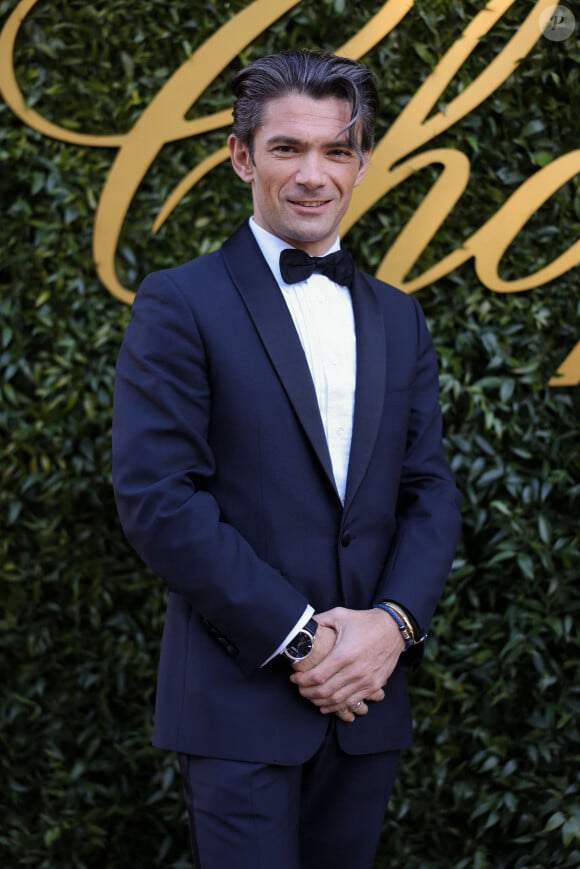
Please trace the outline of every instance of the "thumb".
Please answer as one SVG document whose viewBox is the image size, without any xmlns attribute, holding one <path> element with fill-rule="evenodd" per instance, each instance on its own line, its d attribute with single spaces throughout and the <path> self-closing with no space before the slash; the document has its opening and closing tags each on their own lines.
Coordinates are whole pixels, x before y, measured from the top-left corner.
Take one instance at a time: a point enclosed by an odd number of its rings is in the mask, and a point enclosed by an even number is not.
<svg viewBox="0 0 580 869">
<path fill-rule="evenodd" d="M 336 631 L 338 631 L 339 623 L 339 617 L 340 608 L 333 608 L 331 610 L 315 614 L 314 617 L 318 624 L 331 628 Z"/>
</svg>

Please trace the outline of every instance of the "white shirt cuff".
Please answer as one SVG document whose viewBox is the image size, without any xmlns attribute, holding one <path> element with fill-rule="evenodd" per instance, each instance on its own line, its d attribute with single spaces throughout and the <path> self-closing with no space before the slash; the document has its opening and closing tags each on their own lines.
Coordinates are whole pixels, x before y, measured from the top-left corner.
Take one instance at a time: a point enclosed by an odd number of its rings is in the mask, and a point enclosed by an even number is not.
<svg viewBox="0 0 580 869">
<path fill-rule="evenodd" d="M 314 614 L 314 608 L 309 604 L 301 617 L 279 646 L 269 658 L 262 663 L 261 668 L 265 666 L 278 655 L 280 654 L 285 647 L 301 628 L 304 627 Z"/>
</svg>

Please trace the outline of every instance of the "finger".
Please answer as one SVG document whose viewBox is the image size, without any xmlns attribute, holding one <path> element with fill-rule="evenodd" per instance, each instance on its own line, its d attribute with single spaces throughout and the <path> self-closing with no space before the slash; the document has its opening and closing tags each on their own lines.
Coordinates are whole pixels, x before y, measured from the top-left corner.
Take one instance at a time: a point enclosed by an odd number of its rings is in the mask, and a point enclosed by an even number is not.
<svg viewBox="0 0 580 869">
<path fill-rule="evenodd" d="M 358 711 L 354 708 L 357 703 L 349 703 L 346 707 L 344 699 L 336 697 L 333 704 L 331 697 L 315 697 L 311 695 L 306 699 L 321 707 L 321 711 L 325 712 L 335 712 L 341 708 L 351 708 L 353 712 Z M 367 704 L 370 702 L 381 702 L 385 696 L 385 691 L 381 688 L 376 691 L 364 697 L 364 701 L 360 702 Z M 358 714 L 366 714 L 368 707 L 363 712 Z M 342 689 L 340 693 L 344 695 Z"/>
<path fill-rule="evenodd" d="M 355 715 L 348 707 L 343 709 L 336 710 L 334 714 L 342 721 L 349 723 L 353 722 L 355 719 Z"/>
<path fill-rule="evenodd" d="M 354 713 L 357 716 L 365 716 L 368 712 L 368 707 L 365 701 L 358 701 L 358 702 L 349 706 L 350 711 Z"/>
</svg>

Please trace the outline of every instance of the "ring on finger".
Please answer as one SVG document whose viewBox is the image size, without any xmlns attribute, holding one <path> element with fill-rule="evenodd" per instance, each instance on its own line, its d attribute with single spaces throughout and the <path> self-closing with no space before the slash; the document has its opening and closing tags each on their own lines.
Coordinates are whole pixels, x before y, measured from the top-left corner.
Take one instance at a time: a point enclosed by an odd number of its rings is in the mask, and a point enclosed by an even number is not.
<svg viewBox="0 0 580 869">
<path fill-rule="evenodd" d="M 352 712 L 357 712 L 360 708 L 362 705 L 363 701 L 361 700 L 356 703 L 348 707 Z"/>
</svg>

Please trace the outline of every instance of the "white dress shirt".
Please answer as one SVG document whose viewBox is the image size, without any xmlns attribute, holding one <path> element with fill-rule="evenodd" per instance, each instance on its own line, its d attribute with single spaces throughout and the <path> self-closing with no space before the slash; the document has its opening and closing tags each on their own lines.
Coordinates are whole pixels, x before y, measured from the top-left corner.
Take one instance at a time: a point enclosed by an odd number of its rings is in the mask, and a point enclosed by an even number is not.
<svg viewBox="0 0 580 869">
<path fill-rule="evenodd" d="M 354 319 L 350 291 L 321 274 L 313 274 L 308 280 L 293 284 L 285 283 L 280 273 L 279 256 L 289 245 L 260 227 L 252 217 L 250 226 L 258 244 L 282 292 L 301 342 L 314 384 L 322 421 L 329 449 L 334 476 L 339 496 L 344 503 L 353 421 L 356 375 L 356 340 Z M 326 253 L 337 251 L 340 247 L 338 238 Z"/>
<path fill-rule="evenodd" d="M 356 333 L 350 292 L 348 288 L 337 284 L 324 275 L 314 274 L 305 281 L 288 285 L 281 276 L 279 264 L 280 252 L 290 245 L 263 229 L 251 217 L 250 227 L 284 297 L 305 354 L 314 385 L 321 417 L 328 445 L 336 485 L 340 500 L 344 502 L 352 433 L 356 378 Z M 297 632 L 311 617 L 314 611 L 310 605 L 292 630 L 265 664 L 279 653 Z M 338 238 L 325 254 L 339 250 L 340 244 Z"/>
</svg>

